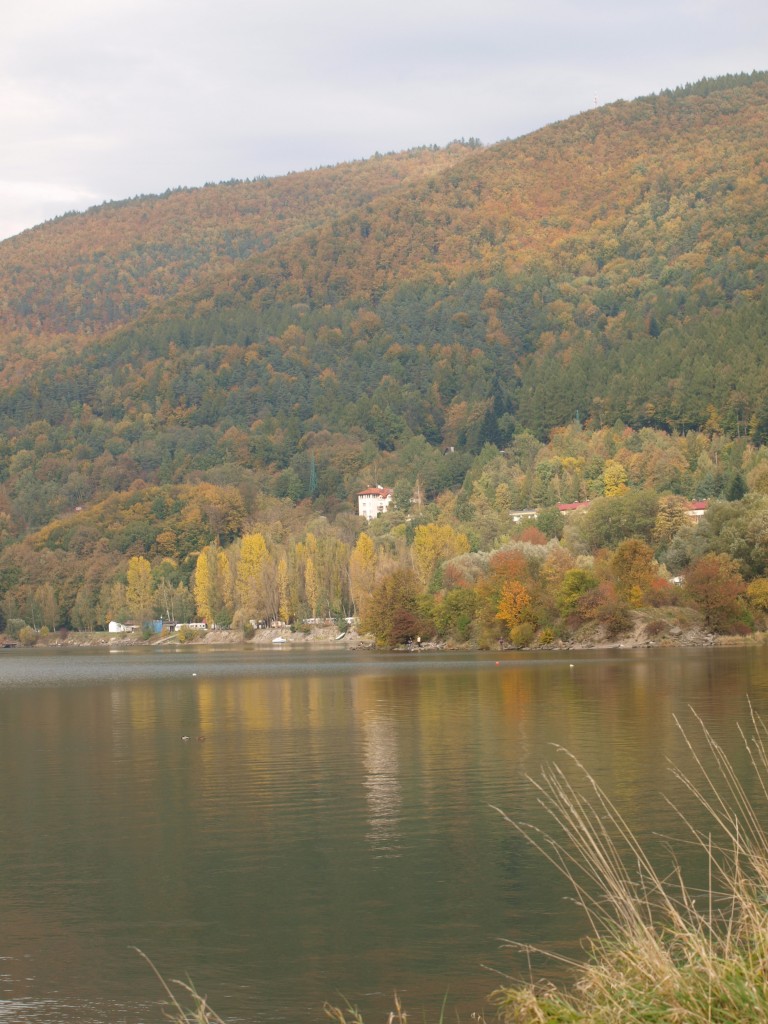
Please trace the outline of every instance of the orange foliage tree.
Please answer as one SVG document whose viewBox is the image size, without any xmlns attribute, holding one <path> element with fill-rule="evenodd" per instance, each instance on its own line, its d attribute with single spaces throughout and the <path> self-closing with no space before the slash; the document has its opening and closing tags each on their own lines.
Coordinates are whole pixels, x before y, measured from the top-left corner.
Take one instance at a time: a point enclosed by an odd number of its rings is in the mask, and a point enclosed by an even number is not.
<svg viewBox="0 0 768 1024">
<path fill-rule="evenodd" d="M 696 607 L 701 611 L 706 627 L 716 632 L 738 631 L 744 616 L 744 598 L 746 586 L 735 561 L 729 555 L 709 553 L 699 558 L 689 567 L 685 581 L 685 591 Z"/>
<path fill-rule="evenodd" d="M 509 580 L 503 586 L 496 617 L 507 624 L 511 637 L 514 633 L 515 629 L 523 624 L 532 622 L 532 602 L 529 592 L 523 584 L 516 580 Z"/>
</svg>

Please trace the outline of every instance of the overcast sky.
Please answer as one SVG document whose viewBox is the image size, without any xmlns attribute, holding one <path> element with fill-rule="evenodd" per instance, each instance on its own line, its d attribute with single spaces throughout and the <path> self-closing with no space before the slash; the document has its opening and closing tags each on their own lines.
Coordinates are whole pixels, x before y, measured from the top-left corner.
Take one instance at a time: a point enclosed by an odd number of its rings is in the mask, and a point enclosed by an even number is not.
<svg viewBox="0 0 768 1024">
<path fill-rule="evenodd" d="M 67 211 L 115 199 L 222 180 L 279 174 L 461 137 L 479 137 L 485 144 L 516 136 L 602 103 L 630 98 L 717 74 L 768 69 L 768 2 L 759 0 L 442 0 L 0 0 L 0 239 Z"/>
</svg>

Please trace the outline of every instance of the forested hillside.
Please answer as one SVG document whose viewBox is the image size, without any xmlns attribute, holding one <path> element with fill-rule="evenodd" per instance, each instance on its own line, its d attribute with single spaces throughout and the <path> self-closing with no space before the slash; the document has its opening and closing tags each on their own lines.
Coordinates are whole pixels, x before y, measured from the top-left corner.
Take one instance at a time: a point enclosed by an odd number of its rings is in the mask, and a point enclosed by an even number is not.
<svg viewBox="0 0 768 1024">
<path fill-rule="evenodd" d="M 0 324 L 4 368 L 28 370 L 30 363 L 20 361 L 33 350 L 41 356 L 58 348 L 63 335 L 70 352 L 75 343 L 132 320 L 146 310 L 171 298 L 178 291 L 273 245 L 367 204 L 373 199 L 453 165 L 465 156 L 470 146 L 457 142 L 445 148 L 427 147 L 273 179 L 230 182 L 198 189 L 175 189 L 160 195 L 108 203 L 81 214 L 69 214 L 0 244 Z"/>
<path fill-rule="evenodd" d="M 461 529 L 473 551 L 509 541 L 511 509 L 605 496 L 608 462 L 619 465 L 625 486 L 694 498 L 732 498 L 763 490 L 763 445 L 768 439 L 768 143 L 768 74 L 756 73 L 715 80 L 587 112 L 524 137 L 490 146 L 459 142 L 271 180 L 236 182 L 115 203 L 57 220 L 0 244 L 0 575 L 0 587 L 19 613 L 30 592 L 56 577 L 62 620 L 70 622 L 76 596 L 86 583 L 93 598 L 138 556 L 187 588 L 203 547 L 233 544 L 253 527 L 274 546 L 274 561 L 307 565 L 306 531 L 354 547 L 355 490 L 376 480 L 394 487 L 403 513 L 416 492 L 420 517 Z M 345 593 L 327 606 L 347 611 L 353 598 Z"/>
</svg>

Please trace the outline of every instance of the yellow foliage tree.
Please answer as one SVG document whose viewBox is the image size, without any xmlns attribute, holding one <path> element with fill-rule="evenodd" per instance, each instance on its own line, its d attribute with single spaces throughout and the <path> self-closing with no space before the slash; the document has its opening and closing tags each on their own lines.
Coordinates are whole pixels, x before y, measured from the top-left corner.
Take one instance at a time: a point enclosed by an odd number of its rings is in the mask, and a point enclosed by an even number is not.
<svg viewBox="0 0 768 1024">
<path fill-rule="evenodd" d="M 125 599 L 130 616 L 140 622 L 147 621 L 153 615 L 154 599 L 154 588 L 150 563 L 145 557 L 137 556 L 130 559 L 127 570 Z"/>
<path fill-rule="evenodd" d="M 748 584 L 746 592 L 748 600 L 751 606 L 763 612 L 768 612 L 768 578 L 761 577 L 752 581 Z"/>
<path fill-rule="evenodd" d="M 289 567 L 287 558 L 284 554 L 278 562 L 277 572 L 277 576 L 279 599 L 279 615 L 281 620 L 286 623 L 290 621 L 294 615 L 291 603 L 290 596 Z"/>
<path fill-rule="evenodd" d="M 361 533 L 351 554 L 349 564 L 349 582 L 350 594 L 357 614 L 359 615 L 370 595 L 375 582 L 376 570 L 378 561 L 373 540 L 367 533 Z"/>
<path fill-rule="evenodd" d="M 197 558 L 194 581 L 194 593 L 198 614 L 202 620 L 209 624 L 228 625 L 232 615 L 231 600 L 232 583 L 229 561 L 225 552 L 217 545 L 207 545 Z"/>
<path fill-rule="evenodd" d="M 265 589 L 265 573 L 270 557 L 266 542 L 261 533 L 248 533 L 242 539 L 236 571 L 235 589 L 238 606 L 246 618 L 263 618 L 267 611 L 267 603 Z"/>
<path fill-rule="evenodd" d="M 627 483 L 628 475 L 624 466 L 620 462 L 610 459 L 606 461 L 603 472 L 604 492 L 606 497 L 611 497 L 620 494 L 627 489 Z"/>
<path fill-rule="evenodd" d="M 432 579 L 439 565 L 444 561 L 469 551 L 469 543 L 466 535 L 457 531 L 448 524 L 433 523 L 416 527 L 412 549 L 412 556 L 417 575 L 422 585 L 427 586 Z"/>
<path fill-rule="evenodd" d="M 658 573 L 652 550 L 645 542 L 636 538 L 629 538 L 618 545 L 611 558 L 611 564 L 617 594 L 633 607 L 640 607 L 644 602 L 645 597 Z"/>
<path fill-rule="evenodd" d="M 313 618 L 316 618 L 319 596 L 319 591 L 316 571 L 314 561 L 312 557 L 308 556 L 305 563 L 304 570 L 305 590 L 306 596 Z"/>
<path fill-rule="evenodd" d="M 55 629 L 58 623 L 59 609 L 54 588 L 50 582 L 46 582 L 36 589 L 34 596 L 33 602 L 41 623 L 51 631 Z"/>
<path fill-rule="evenodd" d="M 211 580 L 211 563 L 210 550 L 207 546 L 198 556 L 196 563 L 193 588 L 197 612 L 199 619 L 207 623 L 212 622 L 213 618 L 210 602 Z"/>
</svg>

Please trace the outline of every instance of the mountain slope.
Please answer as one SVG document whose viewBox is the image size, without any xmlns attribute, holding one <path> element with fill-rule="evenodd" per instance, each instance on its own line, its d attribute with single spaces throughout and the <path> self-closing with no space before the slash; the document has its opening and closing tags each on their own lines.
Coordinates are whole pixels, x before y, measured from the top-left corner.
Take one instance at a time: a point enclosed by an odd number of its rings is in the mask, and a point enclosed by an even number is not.
<svg viewBox="0 0 768 1024">
<path fill-rule="evenodd" d="M 218 186 L 200 195 L 144 200 L 53 223 L 0 247 L 0 280 L 6 300 L 2 347 L 5 388 L 0 395 L 0 461 L 5 501 L 15 521 L 41 525 L 54 513 L 140 481 L 178 485 L 198 474 L 251 472 L 254 486 L 296 500 L 307 497 L 344 503 L 382 451 L 404 451 L 413 436 L 472 455 L 488 440 L 501 445 L 526 428 L 541 436 L 573 419 L 687 430 L 711 423 L 733 435 L 768 433 L 765 282 L 768 250 L 768 75 L 758 74 L 710 82 L 582 114 L 518 140 L 482 149 L 467 146 L 408 154 L 254 186 L 254 214 L 238 222 L 233 212 L 241 185 Z M 116 238 L 108 261 L 87 247 L 91 236 L 125 217 L 125 246 Z M 189 244 L 190 221 L 173 213 L 203 200 L 209 205 Z M 95 275 L 104 294 L 97 312 L 77 276 Z M 463 462 L 435 474 L 435 489 L 460 483 Z M 147 236 L 155 247 L 144 265 L 139 257 L 155 210 L 159 219 Z M 176 246 L 164 283 L 163 245 Z M 58 253 L 48 282 L 44 252 Z M 228 235 L 231 216 L 241 235 Z M 120 295 L 117 313 L 105 308 Z"/>
<path fill-rule="evenodd" d="M 190 301 L 175 303 L 117 341 L 140 363 L 147 351 L 158 357 L 171 341 L 188 351 L 208 346 L 207 366 L 215 373 L 209 345 L 224 339 L 243 353 L 242 385 L 251 406 L 289 409 L 267 380 L 253 381 L 254 373 L 268 366 L 298 388 L 298 414 L 303 423 L 317 415 L 314 402 L 305 398 L 311 379 L 342 364 L 341 401 L 345 408 L 389 377 L 404 391 L 374 404 L 396 411 L 395 433 L 404 426 L 445 443 L 460 443 L 464 424 L 453 430 L 448 410 L 457 394 L 483 416 L 482 400 L 504 391 L 496 409 L 541 434 L 576 415 L 630 419 L 634 424 L 689 427 L 705 422 L 707 404 L 727 404 L 714 374 L 691 408 L 679 410 L 680 383 L 661 395 L 651 367 L 664 330 L 701 333 L 712 317 L 760 298 L 764 286 L 768 216 L 765 142 L 768 126 L 768 84 L 762 75 L 747 81 L 623 103 L 585 114 L 518 140 L 468 155 L 449 170 L 372 201 L 364 218 L 355 212 L 280 244 L 224 274 Z M 763 367 L 748 356 L 749 373 L 735 383 L 748 392 L 727 411 L 733 432 L 756 413 L 764 386 Z M 439 370 L 445 359 L 457 369 L 462 387 L 443 383 Z M 637 392 L 628 396 L 624 383 L 630 356 Z M 336 401 L 333 415 L 313 424 L 330 430 L 339 421 Z M 669 379 L 678 380 L 681 368 L 670 367 Z M 381 407 L 373 419 L 388 419 Z M 411 415 L 396 416 L 403 405 Z"/>
<path fill-rule="evenodd" d="M 57 335 L 93 336 L 131 319 L 221 266 L 234 265 L 250 254 L 263 252 L 278 242 L 366 204 L 375 197 L 453 165 L 470 150 L 466 144 L 455 143 L 445 148 L 427 147 L 276 178 L 233 182 L 108 203 L 81 214 L 66 215 L 0 243 L 0 339 L 5 342 L 11 334 L 51 338 Z"/>
</svg>

